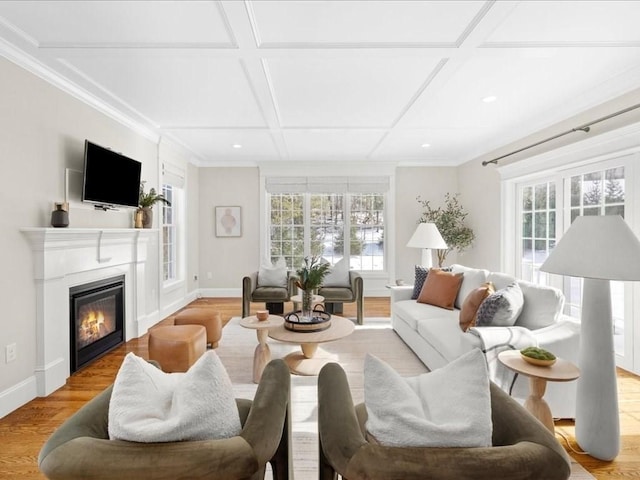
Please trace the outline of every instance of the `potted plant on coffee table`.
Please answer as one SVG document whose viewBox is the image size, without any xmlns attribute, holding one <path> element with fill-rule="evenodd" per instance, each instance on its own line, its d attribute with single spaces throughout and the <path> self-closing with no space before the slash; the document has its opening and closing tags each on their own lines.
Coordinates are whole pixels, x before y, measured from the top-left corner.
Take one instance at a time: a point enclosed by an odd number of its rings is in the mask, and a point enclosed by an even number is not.
<svg viewBox="0 0 640 480">
<path fill-rule="evenodd" d="M 136 218 L 141 217 L 141 228 L 152 228 L 153 222 L 153 214 L 152 207 L 158 202 L 162 202 L 170 206 L 171 202 L 165 198 L 162 194 L 158 194 L 153 186 L 148 193 L 144 191 L 144 182 L 140 183 L 139 200 L 139 207 L 136 213 Z M 136 222 L 136 227 L 139 227 L 137 220 Z"/>
<path fill-rule="evenodd" d="M 331 266 L 328 262 L 321 261 L 320 257 L 313 256 L 304 258 L 304 263 L 296 272 L 297 277 L 296 284 L 302 291 L 302 317 L 311 317 L 313 297 L 314 292 L 321 286 L 324 278 Z"/>
</svg>

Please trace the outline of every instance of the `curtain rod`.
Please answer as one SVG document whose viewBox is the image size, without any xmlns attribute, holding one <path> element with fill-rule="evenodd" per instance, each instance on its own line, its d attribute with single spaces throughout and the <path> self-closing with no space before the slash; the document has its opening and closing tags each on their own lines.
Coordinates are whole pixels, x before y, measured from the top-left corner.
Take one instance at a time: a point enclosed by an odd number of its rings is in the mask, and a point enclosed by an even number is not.
<svg viewBox="0 0 640 480">
<path fill-rule="evenodd" d="M 605 116 L 558 134 L 511 152 L 488 161 L 483 161 L 481 165 L 486 166 L 489 164 L 497 164 L 499 160 L 548 142 L 556 139 L 571 133 L 581 131 L 587 133 L 590 131 L 591 126 L 604 121 L 628 112 L 640 108 L 640 104 L 636 104 L 616 112 Z"/>
</svg>

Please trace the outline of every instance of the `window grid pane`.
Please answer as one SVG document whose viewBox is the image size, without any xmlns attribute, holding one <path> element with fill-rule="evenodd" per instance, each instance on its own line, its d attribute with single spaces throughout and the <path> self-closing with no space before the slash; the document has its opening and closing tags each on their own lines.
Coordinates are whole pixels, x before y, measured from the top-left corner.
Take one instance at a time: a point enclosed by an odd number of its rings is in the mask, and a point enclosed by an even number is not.
<svg viewBox="0 0 640 480">
<path fill-rule="evenodd" d="M 528 186 L 522 187 L 522 207 L 521 216 L 522 248 L 520 261 L 522 278 L 529 281 L 545 284 L 547 283 L 547 274 L 539 271 L 539 267 L 547 258 L 551 249 L 555 244 L 556 198 L 555 183 L 547 182 Z"/>
<path fill-rule="evenodd" d="M 376 271 L 385 269 L 384 248 L 384 220 L 385 194 L 341 194 L 301 193 L 299 194 L 268 194 L 270 249 L 271 260 L 275 263 L 280 257 L 284 258 L 289 269 L 296 269 L 302 264 L 305 251 L 322 256 L 334 265 L 344 257 L 349 258 L 350 268 L 357 270 Z M 348 232 L 349 240 L 345 242 L 345 236 Z M 305 227 L 309 229 L 305 239 Z"/>
<path fill-rule="evenodd" d="M 177 226 L 175 223 L 175 202 L 174 187 L 165 183 L 162 188 L 162 194 L 172 205 L 162 202 L 162 224 L 163 246 L 163 281 L 169 281 L 177 279 L 177 246 L 176 242 L 177 234 Z"/>
</svg>

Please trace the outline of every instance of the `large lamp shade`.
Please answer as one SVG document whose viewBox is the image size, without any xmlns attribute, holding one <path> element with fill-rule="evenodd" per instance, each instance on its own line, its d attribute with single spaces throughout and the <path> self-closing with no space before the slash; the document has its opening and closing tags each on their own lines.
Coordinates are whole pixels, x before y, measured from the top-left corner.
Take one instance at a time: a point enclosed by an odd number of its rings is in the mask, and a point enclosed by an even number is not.
<svg viewBox="0 0 640 480">
<path fill-rule="evenodd" d="M 576 410 L 576 439 L 583 450 L 593 457 L 603 460 L 614 460 L 620 449 L 619 417 L 610 286 L 610 280 L 627 281 L 640 279 L 640 242 L 622 218 L 617 216 L 585 216 L 577 217 L 541 267 L 540 271 L 583 278 L 579 365 L 581 372 L 577 387 Z"/>
<path fill-rule="evenodd" d="M 407 244 L 407 247 L 418 248 L 422 248 L 422 265 L 430 268 L 432 265 L 432 259 L 430 249 L 447 249 L 448 247 L 434 223 L 420 223 Z"/>
</svg>

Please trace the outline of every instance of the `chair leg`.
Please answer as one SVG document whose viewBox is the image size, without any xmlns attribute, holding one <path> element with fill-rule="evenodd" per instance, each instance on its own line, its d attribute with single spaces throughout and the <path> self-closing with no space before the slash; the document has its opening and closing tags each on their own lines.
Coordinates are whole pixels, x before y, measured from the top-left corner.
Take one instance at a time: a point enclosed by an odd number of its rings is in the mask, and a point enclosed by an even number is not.
<svg viewBox="0 0 640 480">
<path fill-rule="evenodd" d="M 265 305 L 270 314 L 278 315 L 284 313 L 284 303 L 282 302 L 266 302 Z"/>
</svg>

